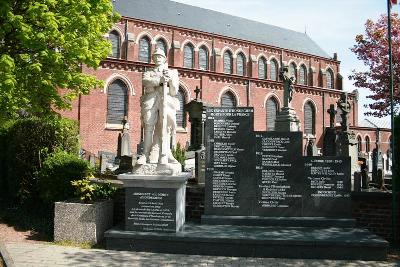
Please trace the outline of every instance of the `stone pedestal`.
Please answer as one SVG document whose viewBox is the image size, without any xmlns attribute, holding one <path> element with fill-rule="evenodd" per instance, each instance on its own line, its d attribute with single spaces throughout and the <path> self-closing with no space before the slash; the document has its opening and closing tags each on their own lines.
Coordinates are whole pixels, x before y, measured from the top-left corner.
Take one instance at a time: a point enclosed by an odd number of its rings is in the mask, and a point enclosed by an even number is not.
<svg viewBox="0 0 400 267">
<path fill-rule="evenodd" d="M 337 133 L 335 128 L 334 127 L 325 128 L 325 129 L 323 145 L 323 155 L 326 156 L 336 156 L 336 141 Z"/>
<path fill-rule="evenodd" d="M 275 131 L 282 132 L 296 132 L 301 130 L 300 127 L 300 121 L 295 112 L 293 108 L 285 107 L 283 107 L 281 111 L 277 116 L 275 122 Z"/>
<path fill-rule="evenodd" d="M 173 176 L 163 175 L 144 175 L 124 174 L 118 175 L 118 179 L 122 181 L 125 189 L 125 230 L 159 232 L 176 232 L 180 230 L 185 222 L 185 207 L 186 185 L 187 181 L 190 176 L 187 172 L 182 174 Z"/>
</svg>

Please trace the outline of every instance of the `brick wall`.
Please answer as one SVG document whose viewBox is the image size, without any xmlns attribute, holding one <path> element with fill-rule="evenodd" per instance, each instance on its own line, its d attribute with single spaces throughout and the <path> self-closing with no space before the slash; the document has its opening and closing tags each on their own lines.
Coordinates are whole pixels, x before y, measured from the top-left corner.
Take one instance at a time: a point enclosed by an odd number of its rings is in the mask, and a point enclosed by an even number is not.
<svg viewBox="0 0 400 267">
<path fill-rule="evenodd" d="M 366 228 L 372 232 L 388 240 L 393 240 L 392 229 L 392 196 L 390 193 L 378 192 L 352 192 L 352 211 L 353 217 L 357 222 L 357 226 L 360 227 Z M 399 223 L 397 227 L 399 233 L 400 230 Z M 398 215 L 399 217 L 399 208 L 397 208 Z M 396 239 L 399 240 L 399 234 Z"/>
</svg>

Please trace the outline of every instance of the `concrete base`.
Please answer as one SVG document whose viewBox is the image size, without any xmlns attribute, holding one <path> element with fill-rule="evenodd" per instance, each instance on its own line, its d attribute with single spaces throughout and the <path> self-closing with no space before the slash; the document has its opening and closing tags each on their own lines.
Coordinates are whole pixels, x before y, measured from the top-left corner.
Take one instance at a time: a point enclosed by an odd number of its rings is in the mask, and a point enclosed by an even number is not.
<svg viewBox="0 0 400 267">
<path fill-rule="evenodd" d="M 282 132 L 294 132 L 301 131 L 300 121 L 295 112 L 293 108 L 284 107 L 281 111 L 277 116 L 275 122 L 275 131 Z"/>
<path fill-rule="evenodd" d="M 220 225 L 227 225 L 260 226 L 271 226 L 294 227 L 344 227 L 348 228 L 355 227 L 356 222 L 354 219 L 342 218 L 335 218 L 317 217 L 271 217 L 249 216 L 229 216 L 207 215 L 202 215 L 201 220 L 201 224 Z"/>
<path fill-rule="evenodd" d="M 128 230 L 158 232 L 175 232 L 180 230 L 185 222 L 185 209 L 186 187 L 187 180 L 191 177 L 191 173 L 183 173 L 175 176 L 157 175 L 142 175 L 126 174 L 118 175 L 118 179 L 122 181 L 125 189 L 125 229 Z"/>
<path fill-rule="evenodd" d="M 124 231 L 120 228 L 114 228 L 106 232 L 106 248 L 116 250 L 146 251 L 148 252 L 182 254 L 208 255 L 238 257 L 304 258 L 317 259 L 369 260 L 385 260 L 387 255 L 388 242 L 366 230 L 351 228 L 333 228 L 273 227 L 210 225 L 185 224 L 182 231 L 175 233 L 149 233 L 133 231 Z"/>
<path fill-rule="evenodd" d="M 72 241 L 78 243 L 86 243 L 95 244 L 100 242 L 103 238 L 106 230 L 112 227 L 113 223 L 113 201 L 104 201 L 91 204 L 87 204 L 76 202 L 55 202 L 54 227 L 54 241 Z"/>
</svg>

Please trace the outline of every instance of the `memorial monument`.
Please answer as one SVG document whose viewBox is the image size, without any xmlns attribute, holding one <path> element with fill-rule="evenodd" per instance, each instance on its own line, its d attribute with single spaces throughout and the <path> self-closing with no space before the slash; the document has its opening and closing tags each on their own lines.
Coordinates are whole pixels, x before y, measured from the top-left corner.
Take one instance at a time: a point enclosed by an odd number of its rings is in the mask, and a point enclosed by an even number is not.
<svg viewBox="0 0 400 267">
<path fill-rule="evenodd" d="M 144 148 L 131 172 L 118 175 L 118 179 L 122 180 L 125 191 L 125 230 L 160 232 L 172 232 L 179 231 L 185 222 L 185 206 L 186 184 L 189 175 L 181 172 L 181 165 L 173 156 L 171 150 L 171 140 L 175 139 L 176 129 L 176 112 L 179 108 L 179 101 L 176 96 L 179 88 L 179 79 L 177 71 L 168 69 L 164 52 L 160 49 L 156 49 L 152 57 L 156 67 L 143 73 L 144 93 L 141 98 L 141 118 L 144 131 Z"/>
<path fill-rule="evenodd" d="M 282 69 L 280 73 L 280 77 L 283 82 L 284 86 L 284 94 L 283 101 L 284 99 L 284 104 L 281 110 L 277 116 L 275 122 L 275 127 L 276 131 L 283 132 L 295 132 L 300 131 L 300 121 L 291 105 L 292 97 L 293 99 L 294 90 L 295 76 L 290 76 L 287 64 Z"/>
<path fill-rule="evenodd" d="M 359 171 L 358 159 L 357 142 L 354 132 L 349 130 L 348 114 L 350 113 L 351 105 L 348 99 L 348 93 L 342 93 L 337 103 L 338 107 L 341 111 L 340 115 L 342 120 L 341 123 L 341 129 L 338 135 L 336 145 L 336 156 L 351 156 L 351 170 L 352 182 L 353 180 L 353 175 L 355 171 Z"/>
<path fill-rule="evenodd" d="M 336 150 L 337 132 L 335 126 L 335 119 L 337 112 L 337 111 L 334 106 L 334 104 L 331 104 L 329 109 L 326 111 L 329 113 L 330 119 L 330 123 L 329 127 L 325 128 L 323 143 L 323 155 L 326 156 L 335 156 L 336 154 Z"/>
<path fill-rule="evenodd" d="M 153 55 L 153 60 L 156 65 L 154 69 L 144 72 L 143 77 L 144 93 L 140 99 L 141 105 L 141 120 L 144 131 L 144 145 L 143 154 L 138 158 L 137 163 L 133 170 L 133 173 L 144 174 L 179 174 L 181 171 L 181 165 L 173 156 L 171 150 L 171 140 L 175 140 L 176 132 L 176 112 L 179 108 L 179 101 L 176 95 L 179 89 L 179 79 L 177 70 L 169 70 L 164 52 L 160 49 L 156 49 Z"/>
<path fill-rule="evenodd" d="M 184 105 L 185 112 L 189 113 L 189 121 L 191 124 L 190 146 L 188 150 L 195 152 L 195 177 L 198 184 L 204 184 L 205 180 L 205 158 L 204 135 L 204 124 L 206 108 L 211 105 L 204 103 L 199 97 L 200 92 L 201 94 L 201 89 L 197 87 L 194 91 L 196 95 L 195 99 Z"/>
</svg>

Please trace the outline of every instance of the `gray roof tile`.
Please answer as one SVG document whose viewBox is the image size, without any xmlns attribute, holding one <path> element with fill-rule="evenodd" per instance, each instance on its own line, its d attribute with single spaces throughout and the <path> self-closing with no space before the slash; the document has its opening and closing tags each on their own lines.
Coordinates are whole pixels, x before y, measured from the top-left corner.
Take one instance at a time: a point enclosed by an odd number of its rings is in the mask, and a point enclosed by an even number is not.
<svg viewBox="0 0 400 267">
<path fill-rule="evenodd" d="M 211 10 L 167 0 L 114 0 L 113 3 L 115 10 L 123 16 L 145 20 L 207 32 L 250 41 L 314 55 L 326 58 L 332 58 L 324 51 L 306 34 L 251 20 L 218 12 Z"/>
</svg>

